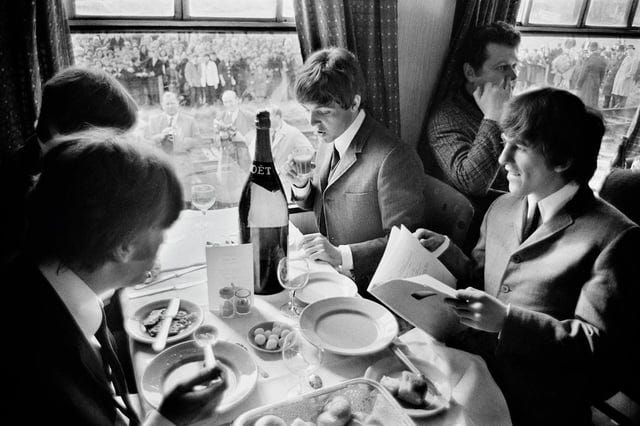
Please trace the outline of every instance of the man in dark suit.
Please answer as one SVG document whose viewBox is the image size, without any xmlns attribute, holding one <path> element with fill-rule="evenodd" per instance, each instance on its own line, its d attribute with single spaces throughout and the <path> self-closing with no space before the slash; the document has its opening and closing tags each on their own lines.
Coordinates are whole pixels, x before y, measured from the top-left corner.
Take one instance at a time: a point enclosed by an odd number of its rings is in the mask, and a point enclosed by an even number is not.
<svg viewBox="0 0 640 426">
<path fill-rule="evenodd" d="M 19 253 L 24 225 L 24 198 L 40 171 L 42 155 L 54 144 L 50 142 L 55 135 L 69 133 L 93 126 L 113 127 L 124 131 L 133 127 L 137 118 L 137 105 L 125 88 L 113 77 L 102 70 L 73 67 L 60 71 L 43 85 L 39 115 L 34 134 L 28 138 L 23 146 L 9 156 L 7 163 L 2 166 L 2 181 L 5 208 L 0 209 L 0 221 L 3 225 L 2 230 L 0 262 L 5 265 Z"/>
<path fill-rule="evenodd" d="M 16 347 L 29 348 L 13 358 L 7 381 L 11 386 L 8 406 L 27 423 L 106 425 L 140 423 L 137 411 L 130 399 L 121 361 L 112 348 L 112 338 L 106 324 L 100 296 L 142 280 L 152 266 L 164 232 L 178 217 L 182 204 L 181 186 L 169 163 L 151 151 L 142 151 L 122 136 L 106 129 L 95 129 L 59 138 L 44 158 L 40 178 L 28 198 L 27 249 L 6 269 L 4 296 L 13 303 L 5 307 L 5 316 L 21 323 L 20 327 L 8 327 L 5 336 Z M 212 414 L 225 387 L 218 368 L 204 370 L 191 380 L 168 390 L 157 411 L 152 411 L 143 424 L 186 424 Z M 195 385 L 212 382 L 201 390 L 194 390 Z"/>
<path fill-rule="evenodd" d="M 391 227 L 403 224 L 410 229 L 415 229 L 424 218 L 423 173 L 421 162 L 414 149 L 404 143 L 363 110 L 365 87 L 359 64 L 353 53 L 341 48 L 332 48 L 315 52 L 307 60 L 298 74 L 295 86 L 297 99 L 308 112 L 310 122 L 319 141 L 316 162 L 318 166 L 312 180 L 298 176 L 293 167 L 287 169 L 293 184 L 293 200 L 306 209 L 314 209 L 320 233 L 305 236 L 302 245 L 311 258 L 326 261 L 347 275 L 353 275 L 363 295 L 383 253 Z"/>
<path fill-rule="evenodd" d="M 450 301 L 461 322 L 470 328 L 450 340 L 448 344 L 482 355 L 506 398 L 514 424 L 590 424 L 592 403 L 610 396 L 620 386 L 638 358 L 640 318 L 635 305 L 639 295 L 638 278 L 640 274 L 637 254 L 640 243 L 640 228 L 614 208 L 594 196 L 588 184 L 596 168 L 599 149 L 604 130 L 602 119 L 596 112 L 589 110 L 577 96 L 562 90 L 547 88 L 522 94 L 509 104 L 501 121 L 505 145 L 498 161 L 507 171 L 510 193 L 500 197 L 491 205 L 484 218 L 479 241 L 468 260 L 453 244 L 439 257 L 459 279 L 458 287 L 471 286 L 457 292 L 457 298 Z M 415 233 L 427 248 L 434 248 L 442 238 L 424 229 Z"/>
</svg>

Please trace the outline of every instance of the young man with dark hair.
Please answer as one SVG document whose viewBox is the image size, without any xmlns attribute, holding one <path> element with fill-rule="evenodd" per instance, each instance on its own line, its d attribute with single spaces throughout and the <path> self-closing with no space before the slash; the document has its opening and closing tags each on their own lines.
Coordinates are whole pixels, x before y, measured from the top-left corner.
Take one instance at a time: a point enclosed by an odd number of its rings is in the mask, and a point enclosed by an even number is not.
<svg viewBox="0 0 640 426">
<path fill-rule="evenodd" d="M 520 41 L 520 34 L 511 26 L 500 22 L 477 28 L 470 33 L 461 52 L 457 65 L 462 77 L 462 86 L 454 89 L 441 104 L 437 106 L 428 123 L 427 160 L 427 172 L 451 185 L 474 201 L 483 198 L 491 187 L 503 190 L 507 188 L 503 178 L 496 180 L 499 168 L 498 159 L 501 150 L 500 129 L 498 124 L 505 102 L 510 98 L 512 87 L 516 79 L 517 51 Z"/>
<path fill-rule="evenodd" d="M 577 96 L 562 90 L 547 88 L 519 95 L 507 106 L 502 119 L 504 146 L 498 162 L 507 170 L 509 193 L 495 200 L 485 215 L 478 243 L 469 259 L 452 243 L 439 258 L 458 278 L 458 287 L 457 298 L 449 300 L 461 323 L 469 327 L 446 344 L 482 355 L 506 398 L 514 424 L 590 424 L 592 403 L 609 397 L 618 389 L 638 356 L 640 317 L 633 305 L 639 296 L 637 249 L 640 244 L 640 228 L 617 210 L 594 195 L 587 184 L 595 170 L 604 127 L 602 116 L 586 107 Z M 425 247 L 436 248 L 444 240 L 443 236 L 422 229 L 414 233 Z"/>
<path fill-rule="evenodd" d="M 40 106 L 40 111 L 34 133 L 21 148 L 11 154 L 2 168 L 2 181 L 5 204 L 0 221 L 4 224 L 0 257 L 0 264 L 5 264 L 19 253 L 24 225 L 24 198 L 40 171 L 42 155 L 53 145 L 50 141 L 56 135 L 69 133 L 95 126 L 110 127 L 124 131 L 131 129 L 137 121 L 137 105 L 125 88 L 111 75 L 101 70 L 70 67 L 59 72 L 43 85 Z"/>
<path fill-rule="evenodd" d="M 73 424 L 109 425 L 118 424 L 139 424 L 138 414 L 130 400 L 121 361 L 113 350 L 100 295 L 141 281 L 152 266 L 165 231 L 178 217 L 182 204 L 182 192 L 177 178 L 168 162 L 152 152 L 144 152 L 113 131 L 95 129 L 57 139 L 56 145 L 44 156 L 40 178 L 28 197 L 27 250 L 9 265 L 5 278 L 12 284 L 5 289 L 5 296 L 12 301 L 28 301 L 26 312 L 23 305 L 14 303 L 5 314 L 12 318 L 21 318 L 22 327 L 10 327 L 5 337 L 20 347 L 33 347 L 34 332 L 39 349 L 26 351 L 13 360 L 9 380 L 12 384 L 10 407 L 32 423 Z M 143 424 L 185 424 L 212 415 L 225 387 L 220 369 L 204 370 L 190 380 L 168 391 L 157 412 L 153 411 Z M 197 384 L 207 385 L 203 390 L 193 390 Z M 39 389 L 37 395 L 32 394 L 34 385 Z"/>
<path fill-rule="evenodd" d="M 298 176 L 292 166 L 287 169 L 293 184 L 293 198 L 302 208 L 314 210 L 320 233 L 305 235 L 302 246 L 312 258 L 326 261 L 346 274 L 354 275 L 361 293 L 366 296 L 366 288 L 383 253 L 391 227 L 403 224 L 412 230 L 424 219 L 423 170 L 415 150 L 405 144 L 364 111 L 365 87 L 358 61 L 352 53 L 342 48 L 331 48 L 316 52 L 309 57 L 299 72 L 295 84 L 296 98 L 306 110 L 319 142 L 316 160 L 317 168 L 312 179 Z"/>
</svg>

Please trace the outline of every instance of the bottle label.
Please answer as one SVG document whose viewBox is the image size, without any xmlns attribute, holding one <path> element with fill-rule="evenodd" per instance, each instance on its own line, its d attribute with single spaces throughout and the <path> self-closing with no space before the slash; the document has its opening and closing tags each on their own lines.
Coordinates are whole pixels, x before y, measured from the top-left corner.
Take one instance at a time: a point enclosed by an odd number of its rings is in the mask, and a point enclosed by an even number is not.
<svg viewBox="0 0 640 426">
<path fill-rule="evenodd" d="M 288 226 L 288 210 L 286 198 L 281 191 L 270 191 L 252 181 L 250 190 L 251 196 L 250 205 L 247 222 L 249 227 L 258 228 L 273 228 L 277 227 Z"/>
<path fill-rule="evenodd" d="M 265 176 L 270 176 L 275 173 L 273 165 L 273 163 L 264 163 L 254 162 L 251 167 L 251 174 Z"/>
</svg>

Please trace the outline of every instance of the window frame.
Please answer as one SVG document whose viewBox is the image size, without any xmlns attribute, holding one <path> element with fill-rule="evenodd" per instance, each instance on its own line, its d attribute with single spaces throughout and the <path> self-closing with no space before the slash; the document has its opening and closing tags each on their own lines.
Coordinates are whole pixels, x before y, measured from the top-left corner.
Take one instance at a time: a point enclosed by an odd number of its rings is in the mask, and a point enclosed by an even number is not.
<svg viewBox="0 0 640 426">
<path fill-rule="evenodd" d="M 174 17 L 104 16 L 77 16 L 75 10 L 75 0 L 63 0 L 71 32 L 120 32 L 124 31 L 131 32 L 173 32 L 178 31 L 182 32 L 193 31 L 258 31 L 281 32 L 296 32 L 296 25 L 294 20 L 282 16 L 283 6 L 283 0 L 276 0 L 276 18 L 213 18 L 191 17 L 189 13 L 189 0 L 174 0 Z"/>
<path fill-rule="evenodd" d="M 617 37 L 624 36 L 624 38 L 640 38 L 640 26 L 633 26 L 633 21 L 639 6 L 640 0 L 631 0 L 630 6 L 628 12 L 626 26 L 622 27 L 618 26 L 600 26 L 586 25 L 586 20 L 591 0 L 582 0 L 581 8 L 577 24 L 573 25 L 565 25 L 533 24 L 529 22 L 530 14 L 534 0 L 524 0 L 522 5 L 526 7 L 522 16 L 522 21 L 516 22 L 516 29 L 523 33 L 535 35 L 568 35 L 602 37 Z"/>
</svg>

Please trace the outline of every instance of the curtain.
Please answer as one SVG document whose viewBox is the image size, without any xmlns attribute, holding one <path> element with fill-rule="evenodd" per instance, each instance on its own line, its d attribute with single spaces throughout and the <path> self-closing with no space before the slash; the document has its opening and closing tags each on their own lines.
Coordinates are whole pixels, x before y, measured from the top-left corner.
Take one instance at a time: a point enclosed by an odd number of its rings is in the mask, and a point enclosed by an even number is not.
<svg viewBox="0 0 640 426">
<path fill-rule="evenodd" d="M 366 98 L 364 106 L 371 115 L 396 134 L 400 136 L 400 124 L 397 45 L 397 0 L 295 0 L 294 5 L 297 28 L 303 59 L 316 50 L 328 47 L 343 47 L 353 52 L 359 60 L 366 83 Z"/>
<path fill-rule="evenodd" d="M 19 147 L 34 131 L 34 124 L 37 116 L 42 83 L 51 77 L 59 70 L 72 64 L 72 54 L 70 34 L 63 6 L 63 0 L 19 0 L 0 2 L 0 68 L 2 75 L 0 82 L 1 101 L 0 106 L 0 163 L 4 163 L 6 156 L 10 151 Z"/>
</svg>

